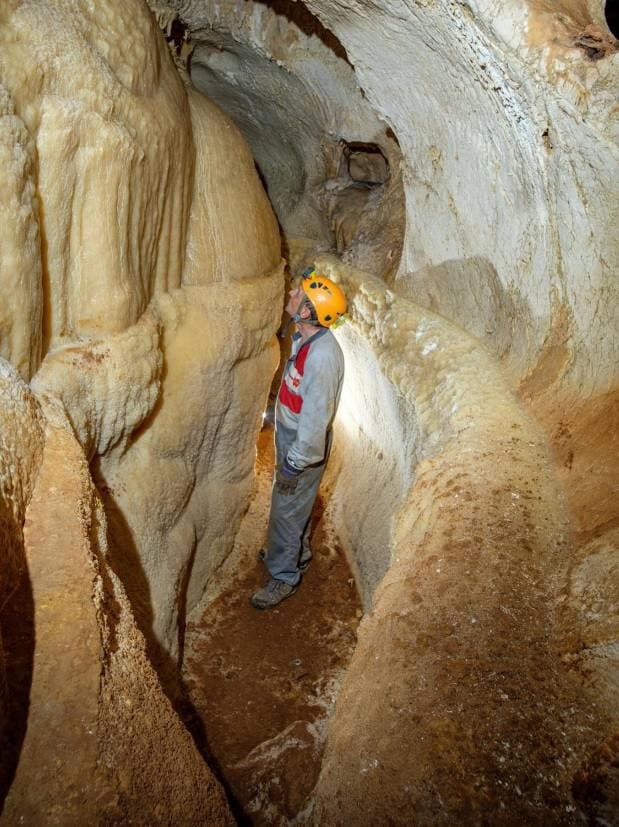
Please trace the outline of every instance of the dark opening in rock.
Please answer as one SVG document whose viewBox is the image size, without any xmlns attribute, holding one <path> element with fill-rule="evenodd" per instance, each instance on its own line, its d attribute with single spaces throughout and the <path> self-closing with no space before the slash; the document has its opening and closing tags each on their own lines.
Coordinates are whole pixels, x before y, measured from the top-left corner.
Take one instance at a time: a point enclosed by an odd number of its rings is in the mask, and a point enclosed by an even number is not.
<svg viewBox="0 0 619 827">
<path fill-rule="evenodd" d="M 178 18 L 174 18 L 168 26 L 166 34 L 166 40 L 173 45 L 175 53 L 180 55 L 181 48 L 184 41 L 188 40 L 189 37 L 186 25 Z"/>
<path fill-rule="evenodd" d="M 619 38 L 619 0 L 608 0 L 605 4 L 605 16 L 608 27 L 615 38 Z"/>
<path fill-rule="evenodd" d="M 354 181 L 370 185 L 377 185 L 384 184 L 389 178 L 389 165 L 387 159 L 378 145 L 371 143 L 354 142 L 344 144 L 344 158 L 349 176 Z"/>
</svg>

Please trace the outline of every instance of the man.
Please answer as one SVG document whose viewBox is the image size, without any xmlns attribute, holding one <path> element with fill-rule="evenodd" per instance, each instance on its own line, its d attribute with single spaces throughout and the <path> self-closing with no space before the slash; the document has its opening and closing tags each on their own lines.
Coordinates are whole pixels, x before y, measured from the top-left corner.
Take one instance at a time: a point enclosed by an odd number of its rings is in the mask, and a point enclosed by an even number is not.
<svg viewBox="0 0 619 827">
<path fill-rule="evenodd" d="M 338 285 L 309 268 L 303 274 L 302 282 L 290 291 L 286 310 L 298 327 L 293 339 L 291 355 L 286 364 L 276 404 L 275 428 L 276 470 L 273 488 L 266 548 L 259 555 L 271 576 L 267 584 L 252 596 L 251 603 L 256 609 L 270 609 L 294 593 L 311 560 L 309 538 L 311 514 L 331 446 L 332 426 L 340 396 L 344 372 L 344 361 L 341 349 L 329 328 L 346 313 L 346 298 Z"/>
</svg>

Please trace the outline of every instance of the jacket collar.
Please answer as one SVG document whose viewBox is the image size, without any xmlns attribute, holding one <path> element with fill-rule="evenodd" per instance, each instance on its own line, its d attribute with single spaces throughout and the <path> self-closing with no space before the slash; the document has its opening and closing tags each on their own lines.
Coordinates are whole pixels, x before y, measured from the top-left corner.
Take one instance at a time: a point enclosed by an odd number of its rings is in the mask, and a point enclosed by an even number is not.
<svg viewBox="0 0 619 827">
<path fill-rule="evenodd" d="M 311 342 L 313 342 L 328 332 L 328 328 L 324 327 L 319 327 L 316 332 L 303 342 L 303 345 L 307 345 Z M 292 339 L 295 343 L 301 338 L 301 334 L 298 331 L 293 334 Z"/>
</svg>

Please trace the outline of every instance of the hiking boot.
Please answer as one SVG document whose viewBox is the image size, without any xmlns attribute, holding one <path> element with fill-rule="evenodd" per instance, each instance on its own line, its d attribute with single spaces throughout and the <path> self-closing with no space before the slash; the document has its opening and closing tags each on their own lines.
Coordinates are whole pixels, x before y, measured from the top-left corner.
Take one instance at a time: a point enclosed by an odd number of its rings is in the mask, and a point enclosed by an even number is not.
<svg viewBox="0 0 619 827">
<path fill-rule="evenodd" d="M 289 585 L 283 581 L 272 578 L 264 587 L 252 595 L 250 602 L 253 607 L 259 609 L 268 609 L 274 607 L 291 595 L 295 592 L 297 587 Z"/>
</svg>

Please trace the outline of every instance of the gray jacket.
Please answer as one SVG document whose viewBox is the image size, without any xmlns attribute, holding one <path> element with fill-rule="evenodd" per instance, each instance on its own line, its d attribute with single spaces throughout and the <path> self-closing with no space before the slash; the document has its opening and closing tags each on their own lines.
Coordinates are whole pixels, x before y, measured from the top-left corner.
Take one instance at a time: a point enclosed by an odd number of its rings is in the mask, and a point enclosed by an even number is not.
<svg viewBox="0 0 619 827">
<path fill-rule="evenodd" d="M 285 366 L 276 406 L 276 425 L 296 433 L 287 454 L 285 465 L 289 471 L 298 473 L 308 466 L 323 463 L 326 453 L 326 436 L 332 425 L 340 398 L 344 374 L 344 358 L 340 347 L 332 332 L 326 328 L 321 328 L 303 343 L 299 333 L 294 334 L 291 354 Z"/>
</svg>

